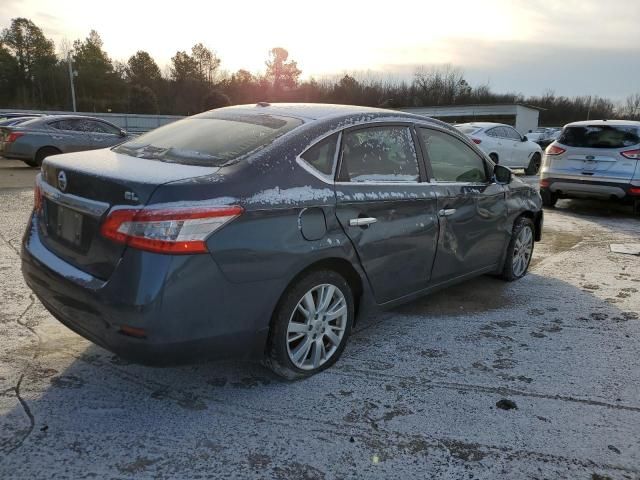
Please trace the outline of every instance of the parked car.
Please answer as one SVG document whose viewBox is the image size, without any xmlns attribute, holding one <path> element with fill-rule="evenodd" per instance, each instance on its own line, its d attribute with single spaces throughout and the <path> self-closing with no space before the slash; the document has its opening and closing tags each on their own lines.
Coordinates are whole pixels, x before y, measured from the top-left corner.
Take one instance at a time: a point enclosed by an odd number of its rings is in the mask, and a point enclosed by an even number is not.
<svg viewBox="0 0 640 480">
<path fill-rule="evenodd" d="M 504 124 L 484 122 L 456 124 L 455 127 L 468 136 L 496 163 L 512 168 L 524 168 L 527 175 L 534 175 L 538 173 L 542 156 L 542 150 L 539 145 L 529 140 L 512 127 Z"/>
<path fill-rule="evenodd" d="M 547 147 L 554 141 L 558 139 L 561 133 L 562 128 L 550 127 L 548 128 L 549 132 L 543 139 L 541 139 L 536 142 L 543 150 Z"/>
<path fill-rule="evenodd" d="M 544 155 L 540 181 L 541 193 L 544 205 L 552 208 L 559 198 L 595 198 L 614 199 L 636 203 L 636 212 L 640 210 L 640 122 L 617 120 L 592 120 L 570 123 L 564 127 L 558 139 L 548 146 Z"/>
<path fill-rule="evenodd" d="M 400 112 L 351 106 L 261 103 L 255 106 L 225 107 L 174 122 L 113 148 L 47 157 L 37 178 L 34 209 L 22 243 L 22 271 L 27 283 L 50 312 L 72 330 L 119 355 L 144 363 L 166 363 L 233 355 L 261 359 L 280 376 L 297 379 L 326 369 L 341 356 L 356 317 L 374 308 L 392 306 L 477 275 L 494 273 L 511 282 L 526 274 L 536 240 L 540 239 L 542 224 L 541 200 L 536 189 L 511 176 L 511 169 L 492 163 L 470 140 L 443 122 Z"/>
<path fill-rule="evenodd" d="M 530 130 L 526 135 L 528 140 L 538 143 L 545 140 L 547 138 L 552 134 L 552 129 L 545 127 L 539 127 L 534 130 Z"/>
<path fill-rule="evenodd" d="M 127 132 L 110 123 L 100 119 L 86 116 L 64 115 L 51 115 L 37 118 L 23 122 L 17 125 L 0 127 L 0 156 L 10 159 L 22 160 L 30 166 L 37 167 L 41 165 L 44 158 L 57 154 L 96 149 L 114 146 L 128 139 Z"/>
</svg>

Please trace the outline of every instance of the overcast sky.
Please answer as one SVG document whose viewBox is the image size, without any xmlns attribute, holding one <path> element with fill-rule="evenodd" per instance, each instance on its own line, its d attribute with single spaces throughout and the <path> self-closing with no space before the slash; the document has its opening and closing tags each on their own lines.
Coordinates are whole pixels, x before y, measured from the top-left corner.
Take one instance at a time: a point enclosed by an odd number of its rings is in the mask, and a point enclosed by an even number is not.
<svg viewBox="0 0 640 480">
<path fill-rule="evenodd" d="M 620 99 L 640 90 L 640 0 L 426 0 L 382 1 L 324 0 L 320 2 L 264 0 L 219 1 L 73 0 L 0 0 L 0 26 L 5 27 L 17 16 L 30 18 L 58 43 L 86 37 L 90 29 L 98 30 L 110 57 L 123 61 L 138 50 L 147 50 L 163 68 L 177 50 L 189 50 L 194 43 L 201 42 L 218 53 L 223 68 L 232 72 L 242 67 L 254 72 L 262 71 L 269 47 L 280 46 L 286 48 L 302 69 L 304 76 L 327 76 L 352 71 L 382 72 L 394 78 L 410 78 L 419 66 L 448 63 L 462 69 L 471 84 L 488 83 L 495 92 L 518 92 L 528 95 L 539 95 L 550 89 L 561 95 L 595 94 Z"/>
</svg>

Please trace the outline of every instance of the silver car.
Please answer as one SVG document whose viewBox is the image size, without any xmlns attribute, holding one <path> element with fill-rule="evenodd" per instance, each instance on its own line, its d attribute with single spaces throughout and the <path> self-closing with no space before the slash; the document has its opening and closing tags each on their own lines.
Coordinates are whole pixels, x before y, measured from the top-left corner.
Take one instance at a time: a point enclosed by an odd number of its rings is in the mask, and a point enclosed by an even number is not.
<svg viewBox="0 0 640 480">
<path fill-rule="evenodd" d="M 617 120 L 597 120 L 570 123 L 564 127 L 558 139 L 549 145 L 545 152 L 541 169 L 540 188 L 544 206 L 553 207 L 559 198 L 598 198 L 623 200 L 634 204 L 636 213 L 640 213 L 640 122 Z"/>
<path fill-rule="evenodd" d="M 0 156 L 5 158 L 21 160 L 33 167 L 39 167 L 44 159 L 49 156 L 64 153 L 105 148 L 119 144 L 129 139 L 127 132 L 112 124 L 101 119 L 85 116 L 63 115 L 53 115 L 28 120 L 17 125 L 0 127 Z"/>
</svg>

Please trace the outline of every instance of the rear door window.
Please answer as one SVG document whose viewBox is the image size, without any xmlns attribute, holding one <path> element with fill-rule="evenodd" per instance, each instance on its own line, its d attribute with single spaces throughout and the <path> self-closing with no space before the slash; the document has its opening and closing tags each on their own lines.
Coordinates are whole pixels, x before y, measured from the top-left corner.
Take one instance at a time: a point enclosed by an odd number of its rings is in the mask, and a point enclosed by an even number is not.
<svg viewBox="0 0 640 480">
<path fill-rule="evenodd" d="M 66 120 L 62 120 L 54 122 L 50 124 L 53 128 L 60 130 L 69 131 L 81 131 L 79 121 L 74 119 L 70 119 Z"/>
<path fill-rule="evenodd" d="M 427 155 L 431 165 L 434 179 L 440 182 L 460 182 L 483 183 L 487 182 L 487 174 L 484 160 L 468 146 L 454 136 L 435 130 L 420 128 L 418 132 L 421 139 L 425 146 Z"/>
<path fill-rule="evenodd" d="M 342 148 L 342 159 L 340 179 L 352 182 L 419 182 L 419 169 L 416 151 L 410 129 L 403 126 L 383 126 L 367 128 L 346 132 L 343 137 Z"/>
<path fill-rule="evenodd" d="M 521 140 L 521 136 L 514 128 L 508 127 L 502 127 L 503 131 L 504 130 L 507 137 L 508 138 L 515 140 Z"/>
<path fill-rule="evenodd" d="M 334 134 L 317 143 L 300 155 L 300 158 L 309 165 L 319 172 L 327 176 L 331 176 L 334 171 L 334 165 L 338 134 Z"/>
<path fill-rule="evenodd" d="M 589 126 L 570 126 L 564 128 L 558 140 L 562 144 L 572 147 L 591 148 L 623 148 L 636 145 L 640 143 L 639 127 L 622 125 L 591 125 Z"/>
</svg>

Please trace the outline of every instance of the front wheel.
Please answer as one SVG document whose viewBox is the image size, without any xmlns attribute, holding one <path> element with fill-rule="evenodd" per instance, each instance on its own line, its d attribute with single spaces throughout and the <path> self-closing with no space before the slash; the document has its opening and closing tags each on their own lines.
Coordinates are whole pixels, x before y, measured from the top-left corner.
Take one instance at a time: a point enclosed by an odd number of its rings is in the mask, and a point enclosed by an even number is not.
<svg viewBox="0 0 640 480">
<path fill-rule="evenodd" d="M 274 313 L 266 353 L 265 364 L 278 375 L 290 380 L 303 378 L 319 372 L 329 367 L 337 361 L 345 347 L 353 324 L 354 314 L 354 300 L 352 291 L 347 281 L 339 273 L 329 270 L 321 270 L 308 273 L 289 288 L 284 295 Z"/>
<path fill-rule="evenodd" d="M 541 157 L 539 153 L 535 153 L 532 157 L 527 168 L 525 170 L 525 174 L 528 175 L 537 175 L 539 171 L 541 164 Z"/>
<path fill-rule="evenodd" d="M 531 219 L 524 217 L 519 217 L 514 224 L 512 236 L 511 240 L 507 249 L 504 267 L 501 276 L 504 280 L 513 281 L 523 277 L 527 272 L 532 256 L 534 245 L 534 225 Z"/>
</svg>

